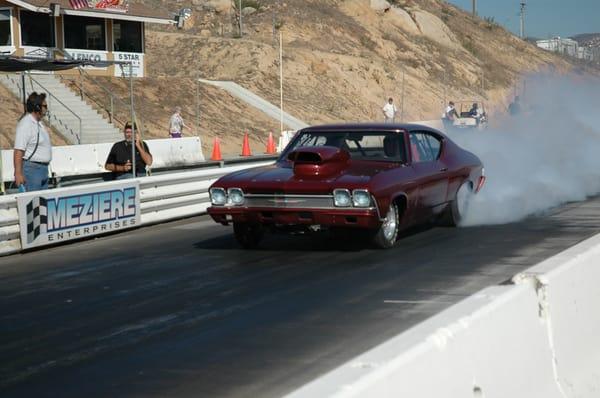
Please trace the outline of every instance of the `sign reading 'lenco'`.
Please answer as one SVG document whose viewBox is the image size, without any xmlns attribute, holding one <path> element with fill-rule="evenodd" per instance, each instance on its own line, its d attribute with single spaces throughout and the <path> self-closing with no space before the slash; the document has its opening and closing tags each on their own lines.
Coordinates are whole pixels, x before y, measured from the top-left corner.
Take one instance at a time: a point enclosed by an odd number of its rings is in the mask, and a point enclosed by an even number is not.
<svg viewBox="0 0 600 398">
<path fill-rule="evenodd" d="M 42 191 L 19 195 L 17 199 L 21 236 L 21 241 L 23 249 L 41 246 L 129 228 L 140 224 L 139 185 L 137 181 L 93 188 L 72 190 Z"/>
</svg>

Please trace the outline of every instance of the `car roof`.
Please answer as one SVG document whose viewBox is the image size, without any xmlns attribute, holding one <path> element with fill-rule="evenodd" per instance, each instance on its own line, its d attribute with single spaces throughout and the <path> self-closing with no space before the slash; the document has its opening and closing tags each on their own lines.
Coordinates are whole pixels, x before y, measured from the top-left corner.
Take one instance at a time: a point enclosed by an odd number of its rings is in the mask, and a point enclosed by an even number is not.
<svg viewBox="0 0 600 398">
<path fill-rule="evenodd" d="M 445 136 L 443 133 L 436 129 L 422 124 L 406 123 L 340 123 L 338 124 L 328 124 L 312 126 L 298 130 L 302 132 L 309 132 L 313 131 L 324 132 L 355 131 L 366 131 L 370 130 L 377 131 L 384 131 L 397 132 L 401 130 L 409 131 L 414 130 L 423 130 L 439 134 L 440 135 Z"/>
</svg>

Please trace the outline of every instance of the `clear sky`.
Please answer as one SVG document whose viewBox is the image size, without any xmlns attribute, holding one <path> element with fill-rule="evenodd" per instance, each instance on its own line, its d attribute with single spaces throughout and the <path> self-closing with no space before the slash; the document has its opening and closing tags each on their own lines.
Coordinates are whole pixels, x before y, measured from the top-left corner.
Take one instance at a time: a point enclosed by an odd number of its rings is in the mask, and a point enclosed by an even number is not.
<svg viewBox="0 0 600 398">
<path fill-rule="evenodd" d="M 522 1 L 526 2 L 525 21 L 525 36 L 541 38 L 547 38 L 551 36 L 567 37 L 582 33 L 600 33 L 600 0 L 476 0 L 479 17 L 494 17 L 496 22 L 517 35 L 519 34 L 519 19 L 520 5 Z M 447 0 L 449 2 L 471 12 L 472 8 L 472 0 Z"/>
</svg>

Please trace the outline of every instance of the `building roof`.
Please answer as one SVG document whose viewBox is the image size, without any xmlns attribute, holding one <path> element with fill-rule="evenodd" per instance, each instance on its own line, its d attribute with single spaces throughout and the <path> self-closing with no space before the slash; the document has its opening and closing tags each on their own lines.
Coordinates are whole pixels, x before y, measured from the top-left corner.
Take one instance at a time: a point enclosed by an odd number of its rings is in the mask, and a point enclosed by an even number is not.
<svg viewBox="0 0 600 398">
<path fill-rule="evenodd" d="M 29 57 L 8 56 L 0 55 L 0 72 L 17 72 L 33 70 L 40 71 L 55 71 L 76 68 L 80 66 L 87 66 L 106 67 L 112 64 L 122 63 L 123 62 L 107 61 L 102 61 L 96 62 L 85 60 L 49 59 L 44 59 Z"/>
<path fill-rule="evenodd" d="M 92 17 L 110 19 L 135 21 L 151 23 L 167 24 L 175 22 L 173 14 L 168 11 L 149 7 L 143 4 L 130 2 L 128 8 L 127 12 L 113 11 L 86 7 L 75 9 L 71 6 L 69 0 L 31 0 L 27 1 L 17 0 L 7 0 L 8 2 L 28 10 L 36 12 L 51 13 L 51 4 L 58 4 L 60 7 L 60 13 L 66 15 L 71 15 Z"/>
</svg>

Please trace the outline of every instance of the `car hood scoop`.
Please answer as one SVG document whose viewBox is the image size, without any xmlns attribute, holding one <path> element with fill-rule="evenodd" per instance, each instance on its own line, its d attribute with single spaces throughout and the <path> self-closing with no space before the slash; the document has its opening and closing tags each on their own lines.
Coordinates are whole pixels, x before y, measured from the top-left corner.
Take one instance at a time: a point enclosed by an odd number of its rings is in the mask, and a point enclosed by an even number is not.
<svg viewBox="0 0 600 398">
<path fill-rule="evenodd" d="M 335 147 L 323 146 L 321 147 L 301 147 L 289 153 L 287 157 L 293 164 L 294 175 L 298 177 L 320 177 L 331 176 L 339 173 L 346 168 L 350 159 L 350 155 L 348 151 Z"/>
</svg>

